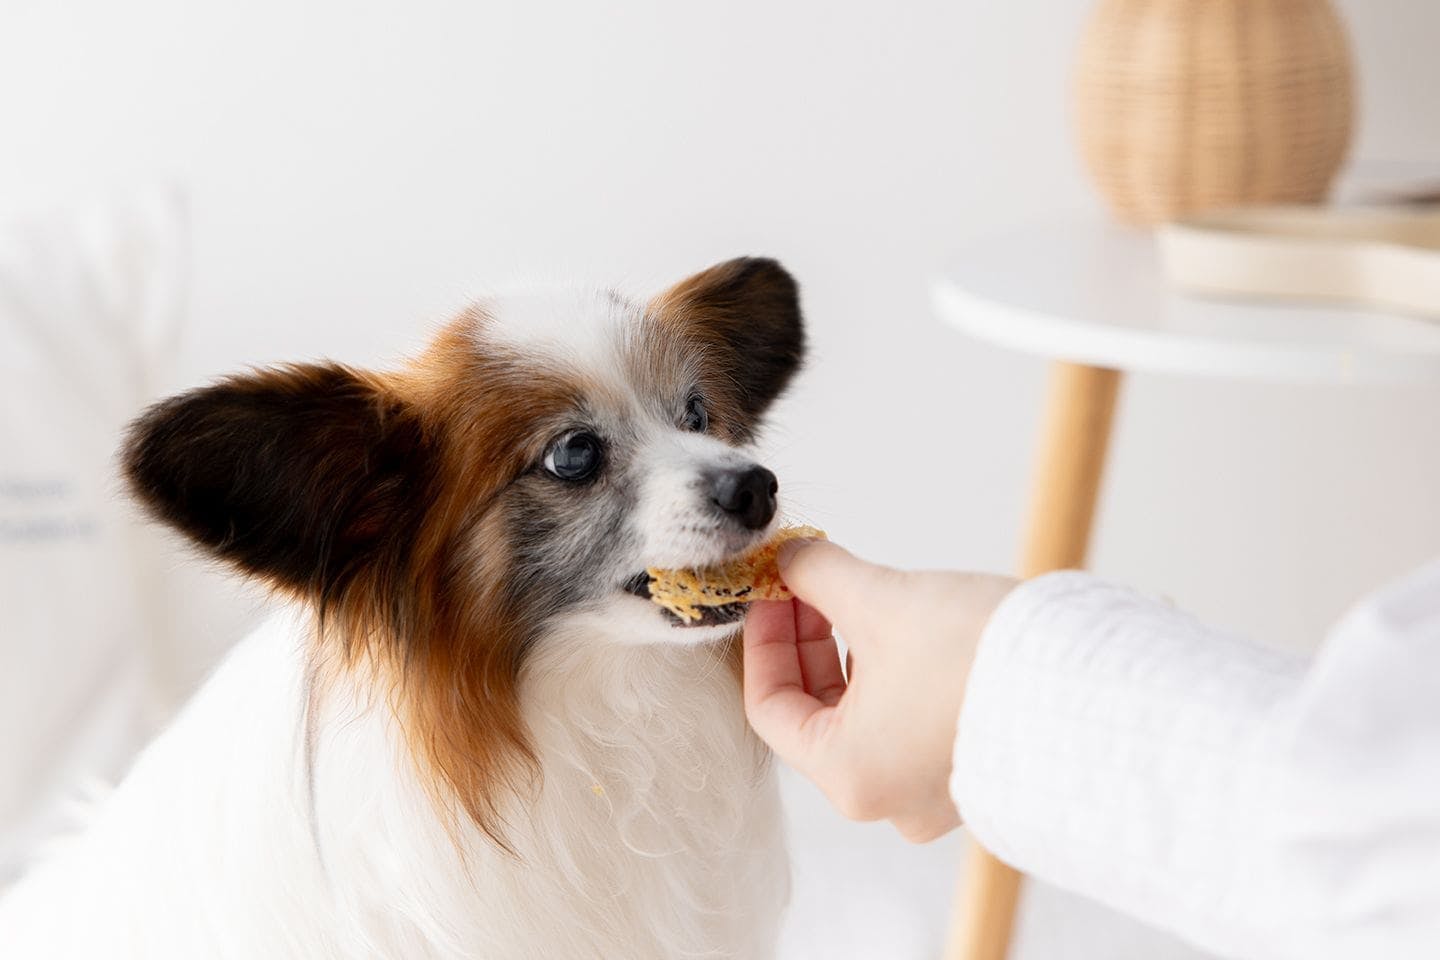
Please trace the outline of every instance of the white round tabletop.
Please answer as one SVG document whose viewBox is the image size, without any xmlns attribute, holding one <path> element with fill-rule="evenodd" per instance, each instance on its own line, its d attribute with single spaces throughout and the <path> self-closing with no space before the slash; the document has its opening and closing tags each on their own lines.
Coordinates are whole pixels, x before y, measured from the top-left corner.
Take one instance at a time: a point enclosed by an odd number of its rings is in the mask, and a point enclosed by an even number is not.
<svg viewBox="0 0 1440 960">
<path fill-rule="evenodd" d="M 1076 363 L 1122 370 L 1287 381 L 1334 383 L 1440 383 L 1440 321 L 1310 304 L 1232 300 L 1184 295 L 1169 289 L 1161 272 L 1154 238 L 1147 232 L 1089 220 L 1031 226 L 976 243 L 961 252 L 932 287 L 932 300 L 941 318 L 971 336 L 1010 349 Z"/>
</svg>

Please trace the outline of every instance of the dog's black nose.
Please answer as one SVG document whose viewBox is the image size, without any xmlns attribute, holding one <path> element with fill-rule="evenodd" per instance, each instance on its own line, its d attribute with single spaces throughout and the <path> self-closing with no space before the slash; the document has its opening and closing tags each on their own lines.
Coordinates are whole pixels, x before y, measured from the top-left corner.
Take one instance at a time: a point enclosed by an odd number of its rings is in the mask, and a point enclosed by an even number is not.
<svg viewBox="0 0 1440 960">
<path fill-rule="evenodd" d="M 778 480 L 770 470 L 760 466 L 721 471 L 714 476 L 711 485 L 712 500 L 724 513 L 734 518 L 747 529 L 756 530 L 765 527 L 773 517 L 776 511 Z"/>
</svg>

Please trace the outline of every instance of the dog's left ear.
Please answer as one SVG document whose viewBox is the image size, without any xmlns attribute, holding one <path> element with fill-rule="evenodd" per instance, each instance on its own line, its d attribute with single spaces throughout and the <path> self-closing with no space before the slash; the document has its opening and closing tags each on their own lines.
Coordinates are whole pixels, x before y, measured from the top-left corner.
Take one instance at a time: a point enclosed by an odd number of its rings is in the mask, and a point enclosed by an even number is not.
<svg viewBox="0 0 1440 960">
<path fill-rule="evenodd" d="M 650 310 L 664 324 L 676 326 L 709 351 L 722 368 L 731 399 L 747 426 L 752 426 L 788 384 L 801 365 L 805 347 L 802 316 L 797 284 L 790 274 L 774 259 L 743 257 L 719 263 L 675 285 L 652 301 Z"/>
<path fill-rule="evenodd" d="M 426 503 L 430 450 L 417 414 L 372 378 L 333 364 L 280 367 L 232 377 L 155 404 L 131 426 L 123 454 L 123 469 L 132 492 L 154 517 L 179 530 L 210 554 L 248 573 L 327 605 L 365 575 L 394 568 L 410 545 L 420 504 Z"/>
</svg>

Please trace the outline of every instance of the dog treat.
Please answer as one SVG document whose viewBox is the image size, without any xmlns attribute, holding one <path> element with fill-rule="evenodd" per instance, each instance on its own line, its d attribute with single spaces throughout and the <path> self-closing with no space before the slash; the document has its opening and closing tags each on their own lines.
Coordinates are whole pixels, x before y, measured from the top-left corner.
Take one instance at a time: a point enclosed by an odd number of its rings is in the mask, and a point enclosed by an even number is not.
<svg viewBox="0 0 1440 960">
<path fill-rule="evenodd" d="M 793 596 L 780 578 L 776 560 L 780 544 L 799 538 L 824 539 L 824 532 L 809 526 L 781 528 L 771 540 L 721 566 L 694 570 L 668 570 L 648 568 L 650 598 L 685 622 L 693 622 L 701 620 L 701 608 L 718 607 L 760 600 L 785 600 Z"/>
</svg>

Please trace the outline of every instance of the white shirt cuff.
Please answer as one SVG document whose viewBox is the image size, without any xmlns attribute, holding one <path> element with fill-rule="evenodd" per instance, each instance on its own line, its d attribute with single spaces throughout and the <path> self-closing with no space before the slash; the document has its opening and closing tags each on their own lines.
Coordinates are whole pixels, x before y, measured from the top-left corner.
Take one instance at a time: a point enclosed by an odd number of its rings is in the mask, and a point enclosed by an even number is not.
<svg viewBox="0 0 1440 960">
<path fill-rule="evenodd" d="M 1215 631 L 1169 606 L 1078 572 L 1059 572 L 1021 584 L 999 606 L 982 636 L 958 724 L 950 791 L 972 835 L 993 854 L 1025 871 L 1201 941 L 1215 942 L 1195 927 L 1232 913 L 1246 893 L 1244 855 L 1259 795 L 1268 789 L 1264 719 L 1300 681 L 1302 663 Z"/>
</svg>

